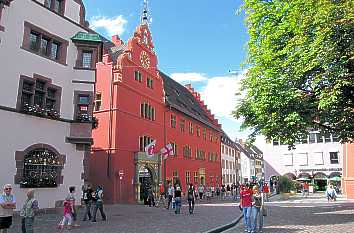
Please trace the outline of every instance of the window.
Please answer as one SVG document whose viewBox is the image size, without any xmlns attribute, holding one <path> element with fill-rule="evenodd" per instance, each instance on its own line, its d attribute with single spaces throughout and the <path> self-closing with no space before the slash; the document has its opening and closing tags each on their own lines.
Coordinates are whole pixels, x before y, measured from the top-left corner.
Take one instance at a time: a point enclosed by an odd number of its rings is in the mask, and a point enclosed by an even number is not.
<svg viewBox="0 0 354 233">
<path fill-rule="evenodd" d="M 201 134 L 200 130 L 200 127 L 197 127 L 197 135 L 199 138 Z"/>
<path fill-rule="evenodd" d="M 24 162 L 23 179 L 20 181 L 21 187 L 34 188 L 57 187 L 59 183 L 61 175 L 61 171 L 63 167 L 63 163 L 59 156 L 51 150 L 45 149 L 34 149 L 24 156 Z"/>
<path fill-rule="evenodd" d="M 185 175 L 186 183 L 187 187 L 190 183 L 190 172 L 188 171 L 186 171 Z"/>
<path fill-rule="evenodd" d="M 171 119 L 170 120 L 171 126 L 172 128 L 176 128 L 176 115 L 171 114 Z"/>
<path fill-rule="evenodd" d="M 50 51 L 49 52 L 49 47 L 50 39 L 42 37 L 41 40 L 40 53 L 45 56 L 48 56 Z"/>
<path fill-rule="evenodd" d="M 283 164 L 283 165 L 288 166 L 293 166 L 293 154 L 285 154 L 282 156 Z"/>
<path fill-rule="evenodd" d="M 99 111 L 101 109 L 102 101 L 102 94 L 100 93 L 96 93 L 94 107 L 95 111 Z"/>
<path fill-rule="evenodd" d="M 19 93 L 20 97 L 16 108 L 26 113 L 27 113 L 39 116 L 44 116 L 56 119 L 60 117 L 59 112 L 60 104 L 60 92 L 61 88 L 56 86 L 52 85 L 50 79 L 43 80 L 37 75 L 34 76 L 37 78 L 32 78 L 21 76 L 20 81 L 20 89 Z"/>
<path fill-rule="evenodd" d="M 185 132 L 185 121 L 186 120 L 182 119 L 180 121 L 180 130 L 181 132 Z"/>
<path fill-rule="evenodd" d="M 308 154 L 306 153 L 298 153 L 296 156 L 296 160 L 298 165 L 303 166 L 307 166 L 308 164 Z"/>
<path fill-rule="evenodd" d="M 203 128 L 203 138 L 205 141 L 207 136 L 206 133 L 206 128 Z"/>
<path fill-rule="evenodd" d="M 273 145 L 276 146 L 280 145 L 280 141 L 279 140 L 275 140 L 274 138 L 273 143 Z"/>
<path fill-rule="evenodd" d="M 24 27 L 23 42 L 21 48 L 38 55 L 45 58 L 55 61 L 61 64 L 66 65 L 66 58 L 68 43 L 69 42 L 40 28 L 28 22 L 24 22 Z"/>
<path fill-rule="evenodd" d="M 322 165 L 324 164 L 323 157 L 323 153 L 321 152 L 315 152 L 313 158 L 312 158 L 314 162 L 315 165 Z"/>
<path fill-rule="evenodd" d="M 174 153 L 175 158 L 177 155 L 177 148 L 178 150 L 176 142 L 170 142 L 171 145 Z"/>
<path fill-rule="evenodd" d="M 84 51 L 82 54 L 82 68 L 92 68 L 92 52 L 88 51 Z"/>
<path fill-rule="evenodd" d="M 155 108 L 153 107 L 148 103 L 142 103 L 140 106 L 140 113 L 141 117 L 149 120 L 154 121 L 156 120 L 156 115 Z"/>
<path fill-rule="evenodd" d="M 39 47 L 38 42 L 39 44 L 40 34 L 37 33 L 32 31 L 30 34 L 30 39 L 29 37 L 30 43 L 30 49 L 34 51 L 38 51 Z"/>
<path fill-rule="evenodd" d="M 139 151 L 145 151 L 145 147 L 151 143 L 153 140 L 154 142 L 153 138 L 152 138 L 149 136 L 140 136 L 139 139 Z"/>
<path fill-rule="evenodd" d="M 331 142 L 331 134 L 330 133 L 326 133 L 324 134 L 325 142 L 325 143 L 330 142 Z"/>
<path fill-rule="evenodd" d="M 192 134 L 193 134 L 194 130 L 193 129 L 193 123 L 191 122 L 189 122 L 189 133 Z"/>
<path fill-rule="evenodd" d="M 153 79 L 149 78 L 147 78 L 147 87 L 151 88 L 152 90 L 153 88 Z"/>
<path fill-rule="evenodd" d="M 46 4 L 47 2 L 46 7 L 59 14 L 64 14 L 64 1 L 62 0 L 47 0 L 46 2 Z"/>
<path fill-rule="evenodd" d="M 339 162 L 338 156 L 338 152 L 330 152 L 330 163 L 333 164 L 338 164 Z"/>
<path fill-rule="evenodd" d="M 209 133 L 209 139 L 211 143 L 213 140 L 213 136 L 211 130 Z"/>
<path fill-rule="evenodd" d="M 339 142 L 340 141 L 338 136 L 333 134 L 332 133 L 332 138 L 333 142 Z"/>
<path fill-rule="evenodd" d="M 177 184 L 178 181 L 179 183 L 178 171 L 173 171 L 173 184 Z"/>
<path fill-rule="evenodd" d="M 82 122 L 86 121 L 90 121 L 91 119 L 89 110 L 90 102 L 90 98 L 88 95 L 84 94 L 79 94 L 78 97 L 77 107 L 78 111 L 76 117 L 76 119 Z"/>
<path fill-rule="evenodd" d="M 135 80 L 139 82 L 142 82 L 142 75 L 140 71 L 135 71 L 134 74 Z"/>
<path fill-rule="evenodd" d="M 196 184 L 197 184 L 199 180 L 198 176 L 198 172 L 193 172 L 194 182 Z"/>
<path fill-rule="evenodd" d="M 191 158 L 192 152 L 192 150 L 190 146 L 189 145 L 185 145 L 183 148 L 183 156 L 186 158 Z"/>
<path fill-rule="evenodd" d="M 223 155 L 224 153 L 224 145 L 222 145 L 221 148 Z"/>
<path fill-rule="evenodd" d="M 323 143 L 323 135 L 319 133 L 316 133 L 316 137 L 317 143 Z"/>
<path fill-rule="evenodd" d="M 314 133 L 310 133 L 309 136 L 309 143 L 311 144 L 312 143 L 316 143 L 316 134 Z"/>
<path fill-rule="evenodd" d="M 205 152 L 204 151 L 200 149 L 196 149 L 196 159 L 199 160 L 205 160 Z"/>
</svg>

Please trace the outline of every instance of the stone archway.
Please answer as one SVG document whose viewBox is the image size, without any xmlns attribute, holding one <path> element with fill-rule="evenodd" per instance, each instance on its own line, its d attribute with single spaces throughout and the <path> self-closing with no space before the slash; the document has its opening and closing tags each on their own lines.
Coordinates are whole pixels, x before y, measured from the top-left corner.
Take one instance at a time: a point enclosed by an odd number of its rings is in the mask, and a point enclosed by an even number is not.
<svg viewBox="0 0 354 233">
<path fill-rule="evenodd" d="M 158 185 L 161 180 L 161 165 L 160 160 L 158 155 L 147 157 L 144 152 L 139 152 L 135 154 L 135 177 L 134 181 L 135 199 L 137 203 L 143 203 L 147 190 L 151 188 L 155 194 L 158 189 Z"/>
</svg>

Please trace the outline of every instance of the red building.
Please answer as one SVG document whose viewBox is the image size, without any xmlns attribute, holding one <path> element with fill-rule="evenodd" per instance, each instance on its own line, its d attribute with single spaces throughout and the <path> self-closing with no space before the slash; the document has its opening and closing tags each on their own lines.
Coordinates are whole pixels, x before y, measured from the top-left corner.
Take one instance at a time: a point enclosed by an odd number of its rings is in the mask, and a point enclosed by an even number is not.
<svg viewBox="0 0 354 233">
<path fill-rule="evenodd" d="M 99 122 L 98 128 L 93 131 L 94 142 L 90 164 L 90 180 L 94 185 L 104 185 L 107 200 L 114 203 L 119 202 L 132 202 L 141 201 L 147 189 L 152 188 L 156 190 L 159 183 L 165 179 L 171 179 L 182 184 L 182 190 L 186 189 L 187 182 L 217 185 L 221 182 L 220 146 L 221 126 L 200 99 L 200 95 L 193 90 L 191 86 L 185 87 L 179 84 L 166 75 L 160 72 L 157 67 L 157 58 L 148 25 L 146 15 L 143 16 L 142 22 L 125 45 L 116 35 L 112 39 L 113 43 L 105 42 L 105 52 L 102 62 L 97 64 L 96 96 L 94 114 Z M 164 162 L 158 154 L 148 158 L 144 152 L 144 147 L 156 139 L 156 148 L 159 149 L 171 142 L 175 150 L 175 155 Z"/>
</svg>

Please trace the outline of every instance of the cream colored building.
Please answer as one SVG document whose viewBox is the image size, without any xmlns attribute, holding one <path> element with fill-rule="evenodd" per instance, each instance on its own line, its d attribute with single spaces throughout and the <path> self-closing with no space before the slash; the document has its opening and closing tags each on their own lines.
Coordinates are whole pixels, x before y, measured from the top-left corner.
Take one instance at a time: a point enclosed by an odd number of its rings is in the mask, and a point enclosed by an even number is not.
<svg viewBox="0 0 354 233">
<path fill-rule="evenodd" d="M 78 195 L 85 180 L 88 176 L 86 159 L 89 155 L 89 151 L 92 140 L 91 134 L 93 122 L 92 114 L 94 94 L 95 72 L 95 64 L 100 58 L 102 43 L 101 37 L 91 32 L 85 20 L 85 9 L 81 0 L 8 0 L 0 2 L 0 66 L 2 83 L 0 87 L 0 128 L 1 148 L 0 185 L 8 183 L 14 184 L 13 191 L 17 198 L 18 207 L 25 201 L 25 189 L 32 187 L 37 189 L 37 195 L 41 208 L 53 208 L 59 200 L 63 200 L 67 194 L 69 186 L 76 186 Z"/>
<path fill-rule="evenodd" d="M 224 133 L 221 138 L 221 156 L 222 178 L 222 184 L 229 185 L 240 181 L 240 172 L 241 174 L 240 167 L 240 152 L 238 148 L 234 142 Z"/>
</svg>

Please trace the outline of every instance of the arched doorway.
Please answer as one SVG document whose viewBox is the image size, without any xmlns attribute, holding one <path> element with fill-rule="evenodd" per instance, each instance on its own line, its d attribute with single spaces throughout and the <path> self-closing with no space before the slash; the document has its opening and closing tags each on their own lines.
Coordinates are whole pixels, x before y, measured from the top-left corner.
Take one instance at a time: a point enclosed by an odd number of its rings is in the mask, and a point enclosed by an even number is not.
<svg viewBox="0 0 354 233">
<path fill-rule="evenodd" d="M 315 188 L 319 191 L 324 191 L 326 190 L 327 182 L 327 175 L 321 172 L 317 172 L 319 173 L 314 174 L 314 180 Z"/>
<path fill-rule="evenodd" d="M 156 185 L 154 179 L 153 174 L 150 168 L 146 166 L 141 166 L 139 170 L 138 177 L 140 185 L 140 196 L 139 201 L 145 203 L 143 204 L 147 204 L 147 200 L 149 191 L 154 191 Z"/>
</svg>

